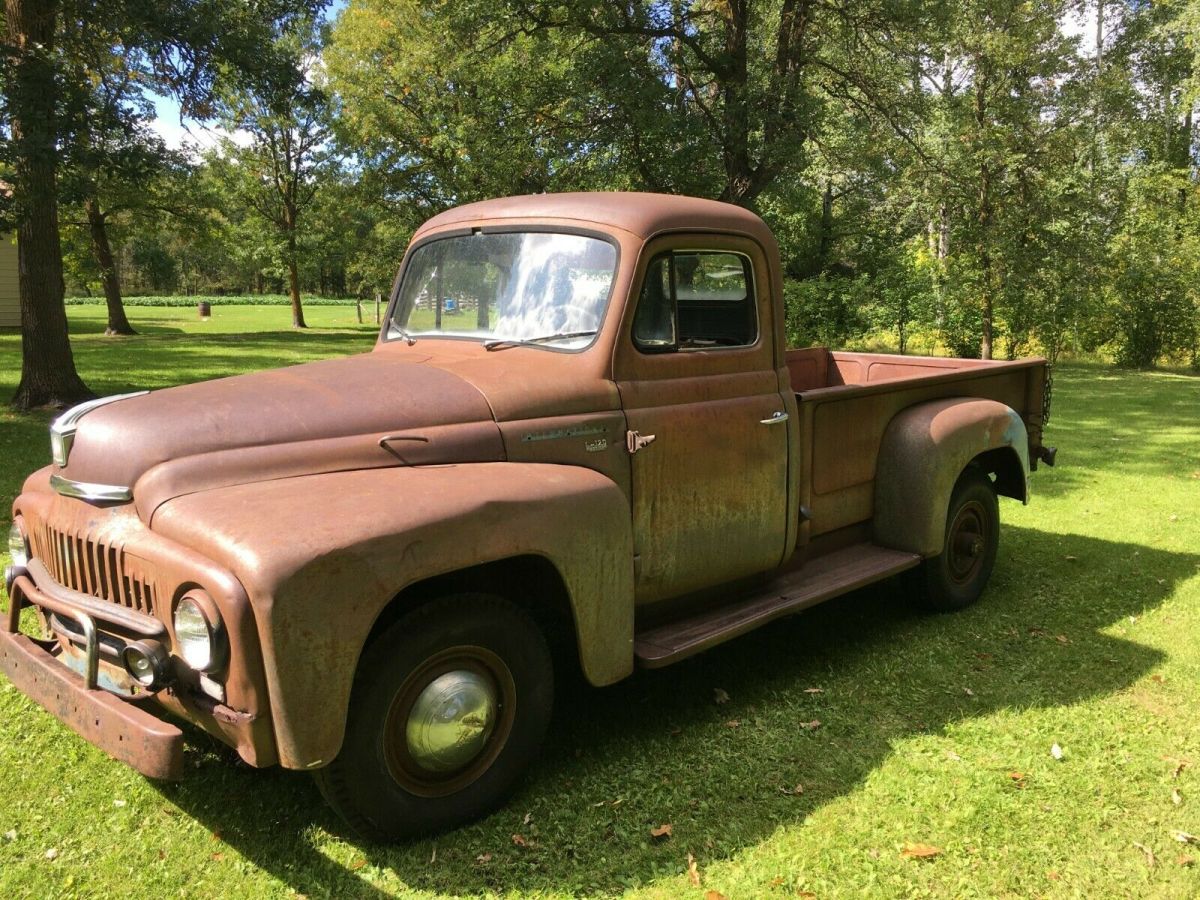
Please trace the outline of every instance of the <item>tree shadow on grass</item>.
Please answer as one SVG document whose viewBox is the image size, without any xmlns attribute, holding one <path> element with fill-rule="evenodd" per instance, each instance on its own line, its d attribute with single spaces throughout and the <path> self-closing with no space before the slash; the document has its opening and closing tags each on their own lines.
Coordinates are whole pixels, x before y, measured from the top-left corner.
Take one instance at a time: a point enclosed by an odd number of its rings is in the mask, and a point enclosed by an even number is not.
<svg viewBox="0 0 1200 900">
<path fill-rule="evenodd" d="M 1008 527 L 992 586 L 980 605 L 954 616 L 929 616 L 913 612 L 904 601 L 904 581 L 880 584 L 766 628 L 669 669 L 644 672 L 603 691 L 571 683 L 560 689 L 554 722 L 542 757 L 509 805 L 478 824 L 396 848 L 359 844 L 340 827 L 308 779 L 290 772 L 257 772 L 206 756 L 197 775 L 163 794 L 259 866 L 301 893 L 368 896 L 384 893 L 361 876 L 370 870 L 381 884 L 455 893 L 608 891 L 643 884 L 678 870 L 684 846 L 715 858 L 729 857 L 768 838 L 778 826 L 800 822 L 821 806 L 852 791 L 889 756 L 894 742 L 1002 710 L 1068 705 L 1124 690 L 1162 660 L 1156 650 L 1103 633 L 1107 626 L 1159 604 L 1200 569 L 1200 557 L 1080 536 Z M 313 846 L 314 828 L 345 836 L 355 865 L 338 863 Z M 650 842 L 648 829 L 665 820 L 675 824 L 671 847 Z M 803 796 L 785 796 L 779 788 L 803 781 Z M 717 686 L 733 699 L 720 707 L 712 701 Z M 798 727 L 814 718 L 823 722 L 818 730 Z"/>
</svg>

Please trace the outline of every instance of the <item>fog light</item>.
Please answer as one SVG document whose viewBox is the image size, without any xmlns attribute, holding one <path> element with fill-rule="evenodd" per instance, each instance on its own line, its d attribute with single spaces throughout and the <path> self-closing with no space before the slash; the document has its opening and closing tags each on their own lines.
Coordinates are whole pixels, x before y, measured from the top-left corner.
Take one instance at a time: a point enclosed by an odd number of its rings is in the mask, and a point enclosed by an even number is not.
<svg viewBox="0 0 1200 900">
<path fill-rule="evenodd" d="M 161 644 L 150 641 L 142 642 L 129 643 L 122 652 L 122 660 L 127 670 L 134 679 L 144 686 L 153 689 L 164 686 L 170 679 L 170 663 L 168 654 Z"/>
</svg>

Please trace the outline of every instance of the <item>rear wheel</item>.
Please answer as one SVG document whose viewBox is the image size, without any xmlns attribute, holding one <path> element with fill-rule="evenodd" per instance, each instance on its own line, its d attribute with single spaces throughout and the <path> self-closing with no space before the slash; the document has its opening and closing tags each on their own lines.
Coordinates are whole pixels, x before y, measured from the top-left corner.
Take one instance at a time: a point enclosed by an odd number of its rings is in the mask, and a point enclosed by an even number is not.
<svg viewBox="0 0 1200 900">
<path fill-rule="evenodd" d="M 999 538 L 999 512 L 997 495 L 990 479 L 981 470 L 971 467 L 964 471 L 954 488 L 948 508 L 944 549 L 940 555 L 925 560 L 920 569 L 920 600 L 925 607 L 939 611 L 953 611 L 965 608 L 978 600 L 989 580 L 997 554 Z"/>
<path fill-rule="evenodd" d="M 548 725 L 553 695 L 553 672 L 546 642 L 536 624 L 522 609 L 503 599 L 487 595 L 461 594 L 430 602 L 401 618 L 374 641 L 365 652 L 356 677 L 343 747 L 335 761 L 313 774 L 325 798 L 353 829 L 370 840 L 391 841 L 456 827 L 489 811 L 501 802 L 537 752 Z"/>
</svg>

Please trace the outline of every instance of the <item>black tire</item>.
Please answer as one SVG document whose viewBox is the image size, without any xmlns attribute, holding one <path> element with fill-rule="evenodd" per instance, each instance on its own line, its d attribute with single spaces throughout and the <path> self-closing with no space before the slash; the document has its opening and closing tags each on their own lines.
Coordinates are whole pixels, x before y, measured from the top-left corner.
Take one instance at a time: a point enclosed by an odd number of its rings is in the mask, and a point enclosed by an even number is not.
<svg viewBox="0 0 1200 900">
<path fill-rule="evenodd" d="M 952 492 L 947 514 L 944 548 L 941 554 L 924 561 L 918 571 L 920 605 L 935 611 L 948 612 L 964 609 L 977 601 L 986 587 L 995 564 L 999 542 L 999 516 L 998 499 L 991 481 L 985 473 L 973 466 L 963 472 Z"/>
<path fill-rule="evenodd" d="M 359 664 L 350 705 L 344 743 L 336 760 L 313 774 L 325 799 L 353 830 L 366 839 L 383 843 L 450 829 L 484 815 L 501 803 L 537 754 L 549 723 L 554 691 L 553 667 L 545 638 L 530 616 L 511 602 L 490 595 L 462 594 L 435 600 L 403 616 L 368 646 Z M 459 768 L 433 773 L 420 764 L 404 731 L 426 688 L 441 675 L 465 672 L 487 688 L 495 702 L 477 754 Z"/>
</svg>

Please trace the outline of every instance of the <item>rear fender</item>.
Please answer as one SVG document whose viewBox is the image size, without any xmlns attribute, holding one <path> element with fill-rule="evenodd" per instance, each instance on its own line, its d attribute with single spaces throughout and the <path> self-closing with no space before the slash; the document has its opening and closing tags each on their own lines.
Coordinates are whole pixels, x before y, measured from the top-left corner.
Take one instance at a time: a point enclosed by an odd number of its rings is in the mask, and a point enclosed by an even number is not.
<svg viewBox="0 0 1200 900">
<path fill-rule="evenodd" d="M 973 462 L 997 476 L 998 491 L 1026 502 L 1029 465 L 1027 430 L 1019 414 L 1005 404 L 985 399 L 953 398 L 918 404 L 897 414 L 890 422 L 882 440 L 876 471 L 873 530 L 876 544 L 932 557 L 942 552 L 950 494 L 962 471 Z"/>
<path fill-rule="evenodd" d="M 478 463 L 323 474 L 222 488 L 169 501 L 156 512 L 154 529 L 227 563 L 246 587 L 257 617 L 281 762 L 289 768 L 311 768 L 333 760 L 340 749 L 354 676 L 360 654 L 378 617 L 407 586 L 484 563 L 530 555 L 549 559 L 563 579 L 573 616 L 582 671 L 597 686 L 618 680 L 632 672 L 633 586 L 631 521 L 627 500 L 617 484 L 595 471 L 571 466 L 517 463 Z"/>
</svg>

